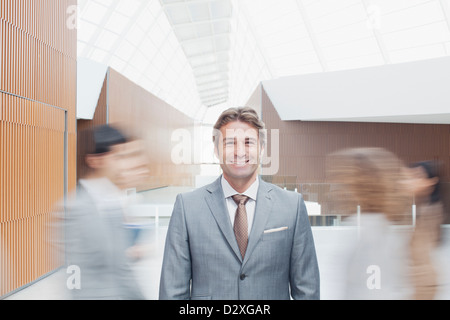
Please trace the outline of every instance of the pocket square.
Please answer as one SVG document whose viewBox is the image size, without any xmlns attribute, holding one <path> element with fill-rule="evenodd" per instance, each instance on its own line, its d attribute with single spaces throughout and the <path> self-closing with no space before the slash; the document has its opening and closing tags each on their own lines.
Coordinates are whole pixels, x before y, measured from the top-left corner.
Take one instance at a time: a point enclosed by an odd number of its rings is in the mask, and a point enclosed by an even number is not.
<svg viewBox="0 0 450 320">
<path fill-rule="evenodd" d="M 280 227 L 282 228 L 269 229 L 264 231 L 264 234 L 266 234 L 278 232 L 283 231 L 288 229 L 288 227 Z"/>
</svg>

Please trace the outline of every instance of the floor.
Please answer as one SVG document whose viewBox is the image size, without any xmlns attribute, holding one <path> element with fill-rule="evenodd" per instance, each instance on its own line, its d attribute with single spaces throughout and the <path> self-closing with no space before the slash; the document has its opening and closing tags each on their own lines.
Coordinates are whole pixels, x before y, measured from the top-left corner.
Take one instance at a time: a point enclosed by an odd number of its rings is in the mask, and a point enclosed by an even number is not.
<svg viewBox="0 0 450 320">
<path fill-rule="evenodd" d="M 344 270 L 340 261 L 339 252 L 356 239 L 357 231 L 354 227 L 313 227 L 313 232 L 321 277 L 321 299 L 326 300 L 341 299 L 343 291 L 342 283 Z M 163 251 L 169 218 L 160 217 L 157 226 L 154 221 L 148 224 L 148 229 L 141 235 L 140 240 L 144 248 L 145 256 L 134 264 L 135 275 L 142 287 L 145 296 L 150 300 L 158 300 L 159 277 L 162 263 Z M 69 299 L 69 292 L 65 284 L 69 276 L 63 268 L 51 275 L 5 298 L 7 300 L 62 300 Z M 450 300 L 450 227 L 444 226 L 444 232 L 443 243 L 434 254 L 434 259 L 440 274 L 440 284 L 437 299 Z M 181 189 L 173 190 L 159 190 L 147 195 L 147 199 L 151 199 L 153 203 L 157 201 L 170 202 L 174 201 L 174 194 Z"/>
<path fill-rule="evenodd" d="M 162 220 L 160 228 L 150 231 L 146 236 L 148 241 L 146 242 L 148 255 L 133 266 L 137 277 L 147 298 L 151 300 L 158 300 L 159 277 L 161 268 L 164 242 L 167 229 L 166 221 Z M 336 278 L 336 274 L 339 274 L 339 267 L 334 260 L 335 256 L 335 245 L 332 241 L 334 237 L 333 233 L 340 232 L 338 231 L 320 227 L 313 230 L 321 275 L 321 299 L 326 300 L 342 299 L 342 295 L 339 278 Z M 20 291 L 6 298 L 6 300 L 60 300 L 69 299 L 68 291 L 64 286 L 68 276 L 64 270 L 60 270 L 55 273 Z M 437 299 L 450 300 L 450 245 L 445 245 L 436 252 L 436 260 L 441 267 L 441 277 L 439 293 Z"/>
</svg>

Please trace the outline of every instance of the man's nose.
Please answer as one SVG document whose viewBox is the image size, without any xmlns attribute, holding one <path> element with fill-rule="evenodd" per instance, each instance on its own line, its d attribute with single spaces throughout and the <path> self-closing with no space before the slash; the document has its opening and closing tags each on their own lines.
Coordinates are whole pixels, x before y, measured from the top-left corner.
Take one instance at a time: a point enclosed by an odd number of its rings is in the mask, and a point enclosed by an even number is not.
<svg viewBox="0 0 450 320">
<path fill-rule="evenodd" d="M 239 142 L 236 144 L 235 151 L 236 156 L 245 156 L 246 154 L 246 149 L 245 142 Z"/>
</svg>

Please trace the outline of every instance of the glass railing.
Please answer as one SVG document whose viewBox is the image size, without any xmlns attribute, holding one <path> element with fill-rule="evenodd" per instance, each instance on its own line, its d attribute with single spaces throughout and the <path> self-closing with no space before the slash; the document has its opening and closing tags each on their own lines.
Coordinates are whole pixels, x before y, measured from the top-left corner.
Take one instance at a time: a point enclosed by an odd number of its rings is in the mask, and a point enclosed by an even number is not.
<svg viewBox="0 0 450 320">
<path fill-rule="evenodd" d="M 308 211 L 311 226 L 317 227 L 324 226 L 348 226 L 349 217 L 354 217 L 360 214 L 358 203 L 349 201 L 349 197 L 342 199 L 334 195 L 339 185 L 327 183 L 297 183 L 295 176 L 286 176 L 276 177 L 262 176 L 263 180 L 274 184 L 284 189 L 301 193 L 305 201 Z M 402 225 L 414 225 L 416 211 L 413 197 L 411 197 L 410 204 L 407 209 L 406 218 Z M 450 205 L 450 183 L 441 183 L 441 190 L 444 207 L 446 212 Z M 443 223 L 449 223 L 449 215 L 446 214 L 447 219 Z M 358 219 L 352 219 L 354 222 Z"/>
</svg>

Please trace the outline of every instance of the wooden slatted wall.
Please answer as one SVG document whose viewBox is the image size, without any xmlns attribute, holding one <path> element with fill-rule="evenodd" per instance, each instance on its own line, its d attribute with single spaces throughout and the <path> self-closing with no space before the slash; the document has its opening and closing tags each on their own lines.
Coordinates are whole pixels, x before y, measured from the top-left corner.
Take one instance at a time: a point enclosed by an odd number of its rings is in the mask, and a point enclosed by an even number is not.
<svg viewBox="0 0 450 320">
<path fill-rule="evenodd" d="M 346 148 L 365 147 L 379 147 L 384 148 L 394 153 L 406 164 L 427 160 L 434 160 L 441 163 L 441 169 L 444 197 L 444 203 L 447 208 L 447 223 L 450 223 L 450 192 L 449 188 L 450 176 L 450 125 L 442 124 L 417 124 L 383 123 L 333 122 L 282 121 L 266 92 L 262 88 L 260 103 L 262 107 L 262 116 L 268 130 L 278 129 L 280 138 L 279 145 L 279 168 L 278 173 L 271 177 L 274 182 L 281 181 L 286 177 L 294 177 L 298 188 L 302 191 L 306 200 L 317 201 L 323 205 L 326 201 L 328 191 L 318 191 L 313 189 L 318 188 L 327 183 L 326 160 L 329 154 L 338 150 Z M 271 142 L 269 138 L 268 152 L 272 150 Z M 312 187 L 304 187 L 310 183 Z"/>
<path fill-rule="evenodd" d="M 77 120 L 77 128 L 78 132 L 77 139 L 77 180 L 78 180 L 84 177 L 88 171 L 85 163 L 85 159 L 83 159 L 83 155 L 87 153 L 87 150 L 93 149 L 93 141 L 86 141 L 86 137 L 83 135 L 83 131 L 88 129 L 92 129 L 97 126 L 108 124 L 107 117 L 107 77 L 105 77 L 102 88 L 93 118 L 92 120 L 88 120 L 82 119 Z"/>
<path fill-rule="evenodd" d="M 133 134 L 144 139 L 148 153 L 150 165 L 150 178 L 143 188 L 148 189 L 169 186 L 195 186 L 195 176 L 200 173 L 200 166 L 196 164 L 174 164 L 172 160 L 172 148 L 177 144 L 172 141 L 172 135 L 175 130 L 181 129 L 188 130 L 192 137 L 195 124 L 194 120 L 156 96 L 136 84 L 110 67 L 108 86 L 108 117 L 109 123 L 122 125 Z"/>
<path fill-rule="evenodd" d="M 277 175 L 290 176 L 297 176 L 297 183 L 322 183 L 327 181 L 325 163 L 327 155 L 341 149 L 359 147 L 380 147 L 391 151 L 406 163 L 412 163 L 424 160 L 435 160 L 441 163 L 444 182 L 450 181 L 450 125 L 442 124 L 413 124 L 391 123 L 325 122 L 295 121 L 282 121 L 267 94 L 262 89 L 262 109 L 263 119 L 268 129 L 280 129 L 280 169 Z"/>
<path fill-rule="evenodd" d="M 61 266 L 62 259 L 49 245 L 56 234 L 50 233 L 46 227 L 50 223 L 51 213 L 56 202 L 61 200 L 64 195 L 65 184 L 69 190 L 75 187 L 76 179 L 76 55 L 77 31 L 68 24 L 70 9 L 77 4 L 77 0 L 0 0 L 0 194 L 0 297 L 34 281 Z M 65 162 L 67 160 L 67 177 L 65 178 Z M 67 141 L 67 154 L 65 154 L 65 141 Z"/>
</svg>

